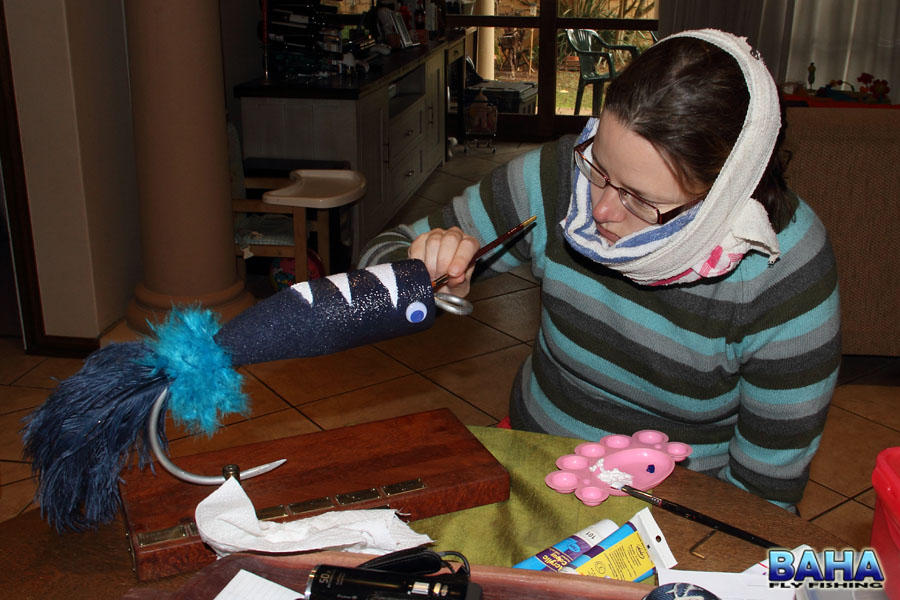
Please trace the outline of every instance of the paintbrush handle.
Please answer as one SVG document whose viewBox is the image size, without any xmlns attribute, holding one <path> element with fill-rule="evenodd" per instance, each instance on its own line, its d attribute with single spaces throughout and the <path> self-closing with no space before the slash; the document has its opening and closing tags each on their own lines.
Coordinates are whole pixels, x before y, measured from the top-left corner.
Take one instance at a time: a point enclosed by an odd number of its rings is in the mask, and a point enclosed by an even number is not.
<svg viewBox="0 0 900 600">
<path fill-rule="evenodd" d="M 538 217 L 532 216 L 486 245 L 482 247 L 476 252 L 467 265 L 466 270 L 473 266 L 479 258 L 523 229 L 535 222 Z M 432 282 L 432 288 L 436 289 L 445 283 L 450 277 L 449 273 L 439 277 Z"/>
<path fill-rule="evenodd" d="M 668 500 L 663 499 L 638 489 L 625 485 L 621 489 L 630 495 L 684 518 L 703 524 L 711 528 L 744 540 L 764 548 L 779 548 L 784 546 L 770 541 L 744 530 L 689 508 Z"/>
<path fill-rule="evenodd" d="M 518 225 L 508 231 L 504 234 L 500 236 L 492 242 L 479 249 L 470 261 L 468 267 L 472 266 L 476 260 L 495 247 L 528 226 L 535 222 L 537 217 L 533 216 Z"/>
</svg>

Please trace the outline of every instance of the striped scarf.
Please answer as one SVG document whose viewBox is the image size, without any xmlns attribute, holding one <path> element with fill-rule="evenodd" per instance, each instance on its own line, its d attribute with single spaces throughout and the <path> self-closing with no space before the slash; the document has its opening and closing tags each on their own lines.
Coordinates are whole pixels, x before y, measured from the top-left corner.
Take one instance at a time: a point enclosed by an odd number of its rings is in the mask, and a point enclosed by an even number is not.
<svg viewBox="0 0 900 600">
<path fill-rule="evenodd" d="M 764 207 L 751 197 L 767 166 L 781 125 L 779 103 L 774 81 L 758 54 L 751 50 L 745 39 L 715 30 L 681 32 L 671 37 L 696 37 L 718 46 L 733 56 L 741 67 L 750 93 L 750 100 L 743 128 L 719 175 L 703 201 L 664 225 L 652 225 L 624 237 L 613 244 L 598 234 L 592 214 L 590 181 L 573 165 L 573 191 L 568 214 L 561 223 L 566 239 L 573 248 L 585 256 L 623 274 L 634 282 L 645 285 L 665 285 L 690 282 L 725 274 L 734 269 L 747 252 L 755 250 L 768 254 L 770 263 L 775 262 L 780 254 L 777 238 Z M 595 134 L 599 120 L 591 118 L 580 136 L 580 142 Z"/>
</svg>

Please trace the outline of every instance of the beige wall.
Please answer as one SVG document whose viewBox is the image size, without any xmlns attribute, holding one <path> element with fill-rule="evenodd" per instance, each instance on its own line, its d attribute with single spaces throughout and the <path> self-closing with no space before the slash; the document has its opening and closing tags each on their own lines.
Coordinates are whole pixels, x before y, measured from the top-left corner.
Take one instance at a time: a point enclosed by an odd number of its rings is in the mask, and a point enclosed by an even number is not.
<svg viewBox="0 0 900 600">
<path fill-rule="evenodd" d="M 121 0 L 4 0 L 29 203 L 46 335 L 96 337 L 120 318 L 140 276 L 140 247 L 132 129 L 124 24 Z"/>
</svg>

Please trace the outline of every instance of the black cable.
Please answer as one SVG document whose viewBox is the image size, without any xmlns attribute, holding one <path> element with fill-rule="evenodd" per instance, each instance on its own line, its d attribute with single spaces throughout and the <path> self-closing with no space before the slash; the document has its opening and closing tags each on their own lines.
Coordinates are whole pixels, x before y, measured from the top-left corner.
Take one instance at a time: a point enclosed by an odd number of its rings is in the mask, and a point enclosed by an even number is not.
<svg viewBox="0 0 900 600">
<path fill-rule="evenodd" d="M 464 570 L 467 580 L 471 575 L 471 569 L 468 561 L 465 556 L 458 552 L 454 551 L 443 551 L 436 553 L 442 558 L 449 556 L 453 556 L 458 558 L 462 564 L 460 569 Z M 452 573 L 457 573 L 459 569 L 455 571 L 447 561 L 443 562 Z"/>
</svg>

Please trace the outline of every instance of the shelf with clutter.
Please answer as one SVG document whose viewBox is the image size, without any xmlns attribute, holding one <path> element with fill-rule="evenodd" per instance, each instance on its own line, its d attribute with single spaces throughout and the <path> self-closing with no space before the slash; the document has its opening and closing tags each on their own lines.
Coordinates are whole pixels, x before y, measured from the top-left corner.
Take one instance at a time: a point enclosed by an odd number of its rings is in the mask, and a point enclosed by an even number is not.
<svg viewBox="0 0 900 600">
<path fill-rule="evenodd" d="M 816 67 L 811 63 L 809 69 L 808 86 L 798 82 L 788 82 L 783 87 L 787 106 L 862 108 L 900 108 L 900 104 L 892 104 L 889 94 L 890 90 L 889 84 L 886 80 L 877 78 L 871 74 L 864 72 L 856 79 L 856 84 L 842 80 L 831 80 L 825 85 L 814 88 Z"/>
</svg>

